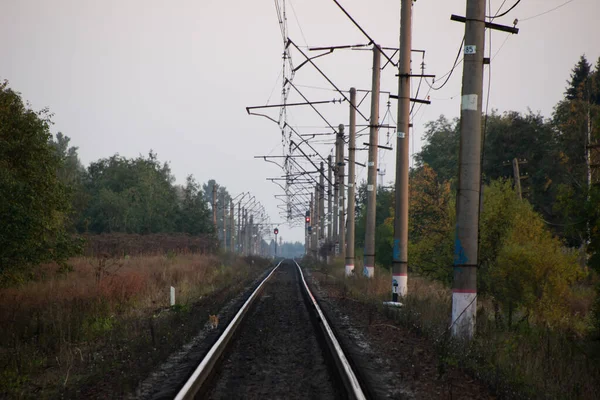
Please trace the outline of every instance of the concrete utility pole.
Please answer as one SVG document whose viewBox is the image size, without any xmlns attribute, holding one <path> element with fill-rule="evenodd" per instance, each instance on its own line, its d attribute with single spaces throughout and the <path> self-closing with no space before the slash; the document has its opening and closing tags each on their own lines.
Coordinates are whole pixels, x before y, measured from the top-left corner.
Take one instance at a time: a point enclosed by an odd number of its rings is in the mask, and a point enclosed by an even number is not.
<svg viewBox="0 0 600 400">
<path fill-rule="evenodd" d="M 315 193 L 311 193 L 311 233 L 310 231 L 311 249 L 312 256 L 316 261 L 317 257 L 317 241 L 318 221 L 317 208 L 318 193 L 315 185 Z"/>
<path fill-rule="evenodd" d="M 402 0 L 401 11 L 400 53 L 399 72 L 398 111 L 396 165 L 395 201 L 394 232 L 392 276 L 392 301 L 397 302 L 399 296 L 404 297 L 407 293 L 408 239 L 409 176 L 410 100 L 412 37 L 412 0 Z"/>
<path fill-rule="evenodd" d="M 328 241 L 331 245 L 333 237 L 333 194 L 332 181 L 333 177 L 332 176 L 334 167 L 332 164 L 332 158 L 329 154 L 328 159 L 328 206 L 327 210 L 328 210 L 327 216 L 328 224 Z"/>
<path fill-rule="evenodd" d="M 340 161 L 339 158 L 339 135 L 336 135 L 335 148 L 335 163 L 333 167 L 334 169 L 334 183 L 333 214 L 332 218 L 333 228 L 333 233 L 332 238 L 334 246 L 333 252 L 335 258 L 339 253 L 339 230 L 339 224 L 338 220 L 339 216 L 339 189 L 340 189 L 338 180 L 337 167 Z"/>
<path fill-rule="evenodd" d="M 337 165 L 337 177 L 338 175 L 337 183 L 339 186 L 338 194 L 339 198 L 338 209 L 338 220 L 339 226 L 338 230 L 339 234 L 338 246 L 339 248 L 336 255 L 345 254 L 345 219 L 344 215 L 345 213 L 344 200 L 345 196 L 344 177 L 345 168 L 344 155 L 344 125 L 340 124 L 338 128 L 337 143 L 338 147 L 339 161 Z"/>
<path fill-rule="evenodd" d="M 324 168 L 324 164 L 322 161 L 320 164 L 319 196 L 319 213 L 320 219 L 319 224 L 319 249 L 324 242 L 325 234 L 325 190 L 324 179 L 325 173 Z"/>
<path fill-rule="evenodd" d="M 352 275 L 354 270 L 355 248 L 355 163 L 356 141 L 356 88 L 350 88 L 350 115 L 349 138 L 349 152 L 348 175 L 348 196 L 347 231 L 345 259 L 345 272 L 346 276 Z"/>
<path fill-rule="evenodd" d="M 213 184 L 212 193 L 212 203 L 213 219 L 213 223 L 215 231 L 216 232 L 218 236 L 217 217 L 217 187 L 216 183 Z"/>
<path fill-rule="evenodd" d="M 254 230 L 253 221 L 253 214 L 250 214 L 249 220 L 248 239 L 247 237 L 248 243 L 248 255 L 253 255 L 253 249 L 254 245 L 253 234 Z"/>
<path fill-rule="evenodd" d="M 227 251 L 227 207 L 225 194 L 223 191 L 221 198 L 222 209 L 222 213 L 223 219 L 222 217 L 223 232 L 222 241 L 224 250 Z"/>
<path fill-rule="evenodd" d="M 376 217 L 376 199 L 378 140 L 379 116 L 380 78 L 380 51 L 378 47 L 374 45 L 373 52 L 373 67 L 371 101 L 370 132 L 368 163 L 367 198 L 367 209 L 364 260 L 364 275 L 370 278 L 374 276 L 375 258 L 375 239 Z"/>
<path fill-rule="evenodd" d="M 457 218 L 454 262 L 452 310 L 452 336 L 470 339 L 474 335 L 477 302 L 478 229 L 480 200 L 481 158 L 481 121 L 485 22 L 486 0 L 467 0 L 466 10 L 464 64 L 462 86 L 459 163 L 459 175 L 456 210 Z"/>
<path fill-rule="evenodd" d="M 514 179 L 515 189 L 518 198 L 521 200 L 522 198 L 521 179 L 519 166 L 519 162 L 517 158 L 513 158 L 512 162 Z"/>
<path fill-rule="evenodd" d="M 240 241 L 239 246 L 240 244 L 240 254 L 245 255 L 245 249 L 246 249 L 245 245 L 246 241 L 245 242 L 246 233 L 245 235 L 246 230 L 247 220 L 247 212 L 245 207 L 243 207 L 242 210 L 242 217 L 241 228 Z"/>
<path fill-rule="evenodd" d="M 234 219 L 235 213 L 235 206 L 233 201 L 231 201 L 230 204 L 230 251 L 235 254 L 235 217 Z"/>
<path fill-rule="evenodd" d="M 235 252 L 238 253 L 240 252 L 241 242 L 242 244 L 241 229 L 241 201 L 239 201 L 238 206 L 238 215 L 237 228 L 238 248 L 234 248 Z"/>
</svg>

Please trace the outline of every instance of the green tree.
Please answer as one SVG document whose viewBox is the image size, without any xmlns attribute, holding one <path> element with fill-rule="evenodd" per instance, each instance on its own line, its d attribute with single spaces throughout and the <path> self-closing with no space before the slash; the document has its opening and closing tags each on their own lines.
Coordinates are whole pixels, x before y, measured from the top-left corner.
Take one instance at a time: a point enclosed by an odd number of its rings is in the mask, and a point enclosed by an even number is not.
<svg viewBox="0 0 600 400">
<path fill-rule="evenodd" d="M 426 124 L 426 130 L 423 138 L 426 142 L 419 153 L 415 157 L 418 167 L 426 164 L 430 166 L 436 173 L 439 182 L 455 181 L 458 171 L 458 161 L 460 134 L 459 127 L 459 122 L 457 118 L 450 121 L 442 115 L 435 121 L 431 121 Z"/>
<path fill-rule="evenodd" d="M 438 179 L 434 170 L 426 164 L 411 172 L 409 191 L 409 264 L 412 270 L 447 283 L 451 283 L 453 256 L 453 238 L 455 221 L 454 202 L 452 198 L 449 183 L 438 183 Z M 393 220 L 388 223 L 393 224 Z"/>
<path fill-rule="evenodd" d="M 551 326 L 568 323 L 569 319 L 568 310 L 571 288 L 582 275 L 582 271 L 578 265 L 575 253 L 567 250 L 559 239 L 553 236 L 541 217 L 526 200 L 518 200 L 510 182 L 499 180 L 486 187 L 480 225 L 480 266 L 478 276 L 478 286 L 481 293 L 491 295 L 502 307 L 508 317 L 508 324 L 511 325 L 514 313 L 518 310 L 528 319 Z"/>
<path fill-rule="evenodd" d="M 191 175 L 187 177 L 186 185 L 183 189 L 180 201 L 180 210 L 177 227 L 178 231 L 187 233 L 193 235 L 197 235 L 210 233 L 214 233 L 214 228 L 211 217 L 212 214 L 204 197 L 204 195 L 195 179 Z"/>
<path fill-rule="evenodd" d="M 30 266 L 44 262 L 55 261 L 64 264 L 65 260 L 78 250 L 76 244 L 68 234 L 65 228 L 65 222 L 70 209 L 70 203 L 67 189 L 57 176 L 57 172 L 61 167 L 61 161 L 50 144 L 50 114 L 47 109 L 36 113 L 24 104 L 19 94 L 8 87 L 8 82 L 3 82 L 0 86 L 0 191 L 2 197 L 0 201 L 0 281 L 5 282 L 15 278 L 16 274 Z"/>
<path fill-rule="evenodd" d="M 584 54 L 580 58 L 580 59 L 572 71 L 570 81 L 568 81 L 568 86 L 565 93 L 566 100 L 572 100 L 579 99 L 586 96 L 587 89 L 588 85 L 588 80 L 590 76 L 591 66 L 588 61 Z"/>
<path fill-rule="evenodd" d="M 89 203 L 80 226 L 94 233 L 115 232 L 140 233 L 140 234 L 166 232 L 174 232 L 178 210 L 177 194 L 174 185 L 174 178 L 167 163 L 160 164 L 155 153 L 150 152 L 148 157 L 139 157 L 135 159 L 127 159 L 118 155 L 91 163 L 88 168 L 85 185 L 90 199 Z"/>
<path fill-rule="evenodd" d="M 206 202 L 211 205 L 211 209 L 212 211 L 213 189 L 215 184 L 217 187 L 217 226 L 218 228 L 216 233 L 219 241 L 223 242 L 223 221 L 225 217 L 229 218 L 231 196 L 224 185 L 219 185 L 213 178 L 205 184 L 203 184 L 202 191 Z M 229 246 L 230 235 L 228 233 L 227 238 L 227 246 Z"/>
<path fill-rule="evenodd" d="M 53 147 L 61 161 L 61 165 L 57 171 L 58 178 L 67 186 L 76 183 L 81 183 L 85 170 L 85 169 L 79 159 L 77 151 L 78 151 L 78 147 L 74 147 L 70 146 L 70 138 L 59 131 L 56 135 L 55 139 L 51 139 L 51 146 Z"/>
<path fill-rule="evenodd" d="M 393 229 L 386 225 L 385 222 L 391 215 L 394 202 L 394 191 L 386 187 L 377 187 L 376 216 L 376 229 L 375 236 L 376 240 L 375 249 L 375 260 L 377 264 L 387 268 L 391 267 L 393 246 Z M 357 189 L 357 206 L 358 212 L 356 220 L 355 237 L 355 246 L 360 249 L 358 254 L 362 254 L 362 247 L 364 249 L 366 228 L 366 184 L 364 181 Z"/>
</svg>

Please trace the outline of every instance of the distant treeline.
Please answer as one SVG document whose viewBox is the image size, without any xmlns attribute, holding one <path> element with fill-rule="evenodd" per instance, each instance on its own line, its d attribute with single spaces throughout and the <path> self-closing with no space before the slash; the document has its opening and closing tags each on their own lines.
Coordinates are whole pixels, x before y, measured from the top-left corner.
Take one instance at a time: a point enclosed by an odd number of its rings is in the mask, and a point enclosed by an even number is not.
<svg viewBox="0 0 600 400">
<path fill-rule="evenodd" d="M 34 112 L 5 81 L 0 84 L 0 194 L 0 284 L 25 278 L 27 268 L 46 262 L 57 262 L 66 268 L 66 260 L 73 255 L 100 251 L 131 253 L 172 248 L 203 251 L 215 250 L 218 236 L 213 227 L 211 204 L 214 179 L 201 186 L 190 174 L 183 185 L 176 184 L 168 164 L 159 161 L 156 153 L 150 151 L 148 155 L 131 158 L 116 155 L 95 161 L 85 168 L 80 161 L 75 147 L 69 146 L 70 138 L 59 132 L 53 137 L 50 132 L 51 114 L 47 109 Z M 226 187 L 218 185 L 219 204 L 230 199 Z M 224 210 L 218 209 L 218 222 L 222 221 Z M 150 235 L 141 240 L 134 235 Z M 135 234 L 130 236 L 114 234 Z"/>
</svg>

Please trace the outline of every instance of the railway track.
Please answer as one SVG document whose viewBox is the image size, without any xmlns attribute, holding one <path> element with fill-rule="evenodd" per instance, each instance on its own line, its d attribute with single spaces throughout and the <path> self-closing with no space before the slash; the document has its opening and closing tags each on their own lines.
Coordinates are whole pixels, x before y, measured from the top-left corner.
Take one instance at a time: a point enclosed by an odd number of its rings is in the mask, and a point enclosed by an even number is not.
<svg viewBox="0 0 600 400">
<path fill-rule="evenodd" d="M 362 399 L 366 398 L 358 378 L 326 318 L 309 288 L 300 267 L 295 261 L 286 260 L 279 263 L 258 286 L 243 305 L 176 396 L 176 400 L 202 398 L 219 399 L 242 398 L 304 398 L 337 399 L 341 398 Z"/>
</svg>

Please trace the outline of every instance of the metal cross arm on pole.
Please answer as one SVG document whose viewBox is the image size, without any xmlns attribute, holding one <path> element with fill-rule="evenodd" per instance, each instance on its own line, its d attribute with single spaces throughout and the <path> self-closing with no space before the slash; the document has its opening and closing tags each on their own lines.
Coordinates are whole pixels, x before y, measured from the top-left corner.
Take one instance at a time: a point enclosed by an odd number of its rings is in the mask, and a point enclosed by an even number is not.
<svg viewBox="0 0 600 400">
<path fill-rule="evenodd" d="M 247 112 L 250 114 L 250 110 L 258 109 L 271 108 L 287 107 L 298 106 L 304 106 L 316 104 L 340 103 L 342 103 L 342 99 L 333 99 L 331 100 L 326 100 L 309 102 L 299 103 L 295 103 L 279 104 L 259 106 L 254 106 L 246 107 Z"/>
<path fill-rule="evenodd" d="M 292 87 L 294 89 L 299 93 L 302 98 L 306 101 L 308 105 L 310 105 L 313 109 L 329 127 L 335 132 L 337 131 L 335 129 L 328 121 L 304 95 L 291 81 L 287 80 L 286 83 L 289 83 Z M 340 103 L 341 105 L 341 101 L 340 99 Z"/>
<path fill-rule="evenodd" d="M 370 42 L 371 43 L 375 45 L 387 60 L 388 62 L 397 67 L 398 64 L 393 62 L 390 57 L 389 58 L 385 52 L 383 52 L 383 48 L 376 44 L 375 40 L 367 33 L 341 5 L 337 0 L 333 0 L 334 2 L 342 11 L 352 22 L 367 38 Z"/>
<path fill-rule="evenodd" d="M 389 146 L 378 145 L 373 145 L 369 143 L 364 142 L 363 145 L 368 146 L 375 146 L 381 149 L 389 150 L 393 150 L 393 148 Z"/>
<path fill-rule="evenodd" d="M 399 77 L 410 77 L 427 78 L 435 78 L 436 76 L 437 75 L 427 74 L 397 74 L 394 76 Z"/>
<path fill-rule="evenodd" d="M 335 46 L 315 47 L 309 47 L 308 50 L 311 51 L 335 50 L 338 49 L 349 49 L 361 47 L 365 47 L 370 46 L 370 42 L 366 44 L 346 45 Z"/>
<path fill-rule="evenodd" d="M 411 103 L 412 102 L 426 104 L 431 104 L 431 101 L 427 100 L 423 100 L 419 99 L 410 98 Z M 398 99 L 401 98 L 397 95 L 389 95 L 390 98 L 394 99 Z"/>
<path fill-rule="evenodd" d="M 519 32 L 519 28 L 502 25 L 490 22 L 485 22 L 485 27 L 493 30 L 497 30 L 505 32 L 514 34 L 518 34 Z M 465 23 L 468 19 L 464 17 L 452 14 L 450 20 Z"/>
<path fill-rule="evenodd" d="M 320 174 L 325 175 L 323 171 L 322 172 L 318 166 L 308 157 L 300 147 L 296 145 L 296 144 L 293 140 L 289 143 L 295 145 L 298 150 L 300 150 L 301 153 L 306 156 L 306 157 L 315 168 L 318 169 Z M 294 160 L 293 160 L 296 165 L 302 170 L 306 172 L 307 172 L 308 176 L 310 176 L 310 173 L 309 173 Z M 330 182 L 328 178 L 326 176 L 325 179 L 329 182 Z M 319 183 L 316 181 L 317 180 L 313 178 L 315 181 L 315 183 Z"/>
<path fill-rule="evenodd" d="M 292 132 L 298 136 L 298 137 L 303 140 L 299 144 L 305 143 L 322 159 L 320 160 L 326 161 L 317 150 L 312 147 L 308 141 L 310 139 L 305 139 L 290 125 L 286 122 L 285 121 L 284 126 L 285 127 L 289 127 L 291 132 Z M 290 144 L 290 150 L 291 148 L 291 142 Z M 300 145 L 295 145 L 298 146 Z"/>
<path fill-rule="evenodd" d="M 309 63 L 327 80 L 329 84 L 333 86 L 339 94 L 343 96 L 345 101 L 349 102 L 349 100 L 342 90 L 340 90 L 326 74 L 313 62 L 311 58 L 306 55 L 292 40 L 288 38 L 288 42 L 294 46 L 298 50 L 302 56 L 306 58 Z M 364 120 L 368 120 L 359 110 L 355 107 L 356 110 L 361 116 Z"/>
<path fill-rule="evenodd" d="M 362 167 L 366 167 L 366 165 L 357 161 L 354 161 L 354 164 L 358 165 Z M 347 158 L 345 158 L 345 161 L 352 162 Z M 355 148 L 354 150 L 356 150 Z"/>
</svg>

